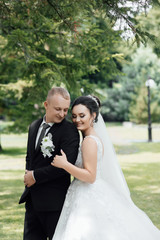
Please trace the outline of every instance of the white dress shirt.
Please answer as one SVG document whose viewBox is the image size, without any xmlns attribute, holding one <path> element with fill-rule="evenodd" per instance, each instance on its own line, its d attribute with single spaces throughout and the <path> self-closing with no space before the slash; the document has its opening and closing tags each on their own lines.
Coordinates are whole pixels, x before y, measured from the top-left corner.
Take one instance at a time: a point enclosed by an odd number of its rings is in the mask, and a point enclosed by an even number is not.
<svg viewBox="0 0 160 240">
<path fill-rule="evenodd" d="M 51 126 L 47 128 L 45 134 L 45 136 L 53 125 L 55 123 L 46 123 L 45 118 L 45 117 L 44 115 L 43 120 L 38 130 L 35 143 L 35 150 L 38 142 L 38 138 L 39 139 L 42 129 L 43 129 L 43 124 L 45 123 Z"/>
</svg>

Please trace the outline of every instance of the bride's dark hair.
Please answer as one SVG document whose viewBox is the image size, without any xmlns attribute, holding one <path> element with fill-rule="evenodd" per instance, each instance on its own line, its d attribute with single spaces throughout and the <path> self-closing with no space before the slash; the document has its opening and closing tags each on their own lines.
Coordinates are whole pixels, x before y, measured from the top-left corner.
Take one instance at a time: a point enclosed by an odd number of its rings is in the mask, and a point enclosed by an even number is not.
<svg viewBox="0 0 160 240">
<path fill-rule="evenodd" d="M 91 116 L 95 111 L 96 115 L 95 122 L 97 122 L 99 113 L 99 109 L 101 105 L 100 100 L 95 96 L 87 95 L 89 96 L 81 96 L 76 99 L 75 100 L 72 105 L 71 109 L 75 108 L 73 107 L 80 104 L 83 105 L 89 109 Z"/>
</svg>

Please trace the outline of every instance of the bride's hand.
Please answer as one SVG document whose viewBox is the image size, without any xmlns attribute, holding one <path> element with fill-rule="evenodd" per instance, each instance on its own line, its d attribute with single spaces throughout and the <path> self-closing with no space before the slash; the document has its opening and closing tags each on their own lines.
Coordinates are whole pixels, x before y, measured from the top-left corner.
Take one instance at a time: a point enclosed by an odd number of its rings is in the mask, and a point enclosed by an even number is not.
<svg viewBox="0 0 160 240">
<path fill-rule="evenodd" d="M 65 166 L 67 163 L 68 162 L 67 159 L 66 155 L 63 151 L 62 149 L 61 152 L 62 155 L 56 155 L 51 163 L 52 166 L 59 168 L 65 168 Z"/>
</svg>

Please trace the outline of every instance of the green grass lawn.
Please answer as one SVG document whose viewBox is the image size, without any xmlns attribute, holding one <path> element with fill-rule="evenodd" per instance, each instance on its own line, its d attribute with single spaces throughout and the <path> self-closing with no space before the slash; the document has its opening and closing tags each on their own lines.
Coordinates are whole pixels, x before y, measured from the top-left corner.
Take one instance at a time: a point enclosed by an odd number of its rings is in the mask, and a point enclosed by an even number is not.
<svg viewBox="0 0 160 240">
<path fill-rule="evenodd" d="M 0 155 L 0 239 L 5 240 L 23 240 L 23 233 L 24 211 L 24 205 L 19 205 L 18 202 L 22 192 L 24 188 L 23 183 L 23 179 L 25 163 L 25 157 L 27 138 L 27 134 L 3 134 L 1 137 L 2 146 L 3 150 Z"/>
<path fill-rule="evenodd" d="M 147 214 L 151 219 L 156 226 L 160 229 L 160 180 L 159 175 L 160 163 L 154 163 L 146 163 L 122 164 L 123 166 L 123 171 L 128 184 L 130 190 L 132 199 L 137 206 L 147 213 Z"/>
<path fill-rule="evenodd" d="M 160 143 L 156 142 L 152 143 L 142 142 L 136 142 L 137 138 L 141 140 L 145 139 L 147 136 L 145 129 L 128 129 L 118 125 L 116 126 L 111 125 L 108 130 L 114 143 L 117 154 L 126 179 L 130 189 L 132 198 L 136 205 L 146 212 L 156 226 L 160 229 L 160 179 L 159 175 L 160 169 Z M 12 134 L 8 135 L 2 135 L 2 143 L 3 151 L 0 155 L 0 240 L 21 240 L 23 232 L 24 210 L 24 205 L 18 205 L 18 201 L 23 189 L 23 178 L 25 162 L 24 163 L 27 134 L 16 135 Z M 156 133 L 156 140 L 158 140 L 158 134 L 160 139 L 160 130 L 158 129 Z"/>
<path fill-rule="evenodd" d="M 19 197 L 23 190 L 23 175 L 24 171 L 20 170 L 19 171 L 13 170 L 2 170 L 4 171 L 0 171 L 0 184 L 1 188 L 0 193 L 0 239 L 3 240 L 22 240 L 23 238 L 22 236 L 24 216 L 24 206 L 18 204 Z"/>
</svg>

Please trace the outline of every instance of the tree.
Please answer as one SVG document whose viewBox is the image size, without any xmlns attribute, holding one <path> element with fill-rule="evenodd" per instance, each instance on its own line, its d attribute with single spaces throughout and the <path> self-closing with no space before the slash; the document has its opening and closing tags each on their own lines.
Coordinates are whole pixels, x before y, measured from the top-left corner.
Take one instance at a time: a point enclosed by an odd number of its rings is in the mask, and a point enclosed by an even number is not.
<svg viewBox="0 0 160 240">
<path fill-rule="evenodd" d="M 93 0 L 85 1 L 67 0 L 63 1 L 41 0 L 34 1 L 30 0 L 24 0 L 17 2 L 17 0 L 9 1 L 0 1 L 1 14 L 0 18 L 2 43 L 0 47 L 1 53 L 0 63 L 1 83 L 1 90 L 5 95 L 5 99 L 0 104 L 9 103 L 8 113 L 11 117 L 16 119 L 16 132 L 19 128 L 24 130 L 29 123 L 34 118 L 41 114 L 42 108 L 40 102 L 43 101 L 49 88 L 55 85 L 59 86 L 63 83 L 73 95 L 81 94 L 81 87 L 87 93 L 95 90 L 96 77 L 100 78 L 103 84 L 113 79 L 113 75 L 117 74 L 118 70 L 118 61 L 121 57 L 113 46 L 116 38 L 117 41 L 122 32 L 115 33 L 112 28 L 118 19 L 123 19 L 127 27 L 124 31 L 131 29 L 137 41 L 146 41 L 147 32 L 141 31 L 134 16 L 138 13 L 138 5 L 140 10 L 148 6 L 151 1 L 145 1 L 145 5 L 140 1 L 130 1 L 136 4 L 136 13 L 132 6 L 128 7 L 121 1 L 109 1 L 104 0 L 94 1 Z M 11 83 L 18 87 L 16 90 L 11 87 Z M 107 78 L 105 76 L 105 71 L 109 72 Z M 153 3 L 158 3 L 158 1 L 154 0 Z M 24 80 L 24 84 L 20 83 Z"/>
<path fill-rule="evenodd" d="M 159 56 L 160 56 L 160 46 L 159 29 L 160 22 L 159 13 L 159 8 L 155 7 L 153 7 L 149 12 L 147 16 L 147 18 L 142 14 L 139 16 L 137 18 L 141 25 L 143 21 L 143 30 L 149 32 L 155 36 L 155 42 L 149 41 L 149 45 L 152 47 L 154 52 Z"/>
<path fill-rule="evenodd" d="M 102 112 L 106 120 L 115 121 L 128 121 L 130 120 L 139 123 L 145 123 L 147 119 L 147 90 L 145 86 L 145 82 L 150 75 L 155 81 L 157 86 L 159 85 L 160 81 L 159 76 L 160 72 L 159 68 L 160 60 L 157 56 L 149 46 L 147 47 L 141 46 L 136 52 L 131 54 L 131 60 L 123 65 L 123 71 L 124 75 L 120 79 L 118 87 L 114 87 L 113 89 L 107 89 L 107 98 L 103 105 Z M 152 116 L 152 120 L 156 122 L 160 120 L 160 108 L 159 106 L 160 98 L 158 94 L 157 95 L 158 89 L 156 90 L 152 90 L 152 102 L 151 106 Z"/>
</svg>

